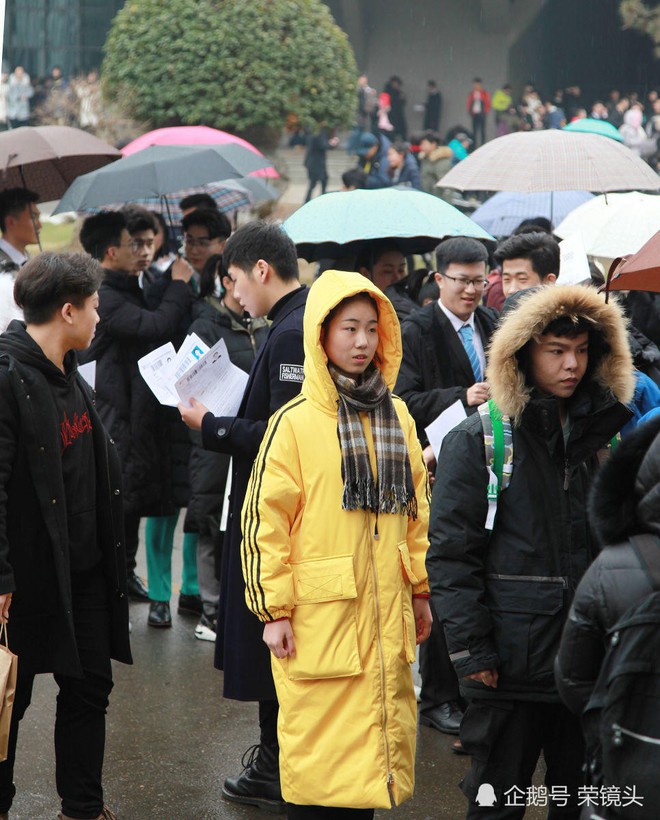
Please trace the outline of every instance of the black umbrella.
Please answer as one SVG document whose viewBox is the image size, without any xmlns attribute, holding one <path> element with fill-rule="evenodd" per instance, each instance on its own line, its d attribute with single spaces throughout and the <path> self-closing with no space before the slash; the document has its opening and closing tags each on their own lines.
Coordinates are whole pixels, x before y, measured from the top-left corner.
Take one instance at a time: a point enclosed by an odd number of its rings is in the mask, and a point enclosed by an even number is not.
<svg viewBox="0 0 660 820">
<path fill-rule="evenodd" d="M 118 202 L 129 202 L 150 197 L 161 197 L 173 192 L 212 182 L 242 178 L 251 172 L 272 166 L 269 161 L 238 145 L 218 145 L 214 146 L 152 146 L 120 160 L 111 165 L 78 178 L 65 193 L 54 213 L 94 209 Z"/>
</svg>

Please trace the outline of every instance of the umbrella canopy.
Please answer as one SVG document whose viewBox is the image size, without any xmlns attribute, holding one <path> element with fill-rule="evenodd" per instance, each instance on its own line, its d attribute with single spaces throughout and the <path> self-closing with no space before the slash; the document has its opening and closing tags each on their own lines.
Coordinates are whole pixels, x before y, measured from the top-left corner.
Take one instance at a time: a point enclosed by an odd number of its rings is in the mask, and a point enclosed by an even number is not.
<svg viewBox="0 0 660 820">
<path fill-rule="evenodd" d="M 188 188 L 158 197 L 140 197 L 130 201 L 135 204 L 168 217 L 175 224 L 180 223 L 183 217 L 179 204 L 183 198 L 195 193 L 207 193 L 214 198 L 218 211 L 225 213 L 249 207 L 256 202 L 272 200 L 279 197 L 278 191 L 260 179 L 249 177 L 244 177 L 240 180 L 229 180 Z M 119 211 L 127 202 L 106 203 L 103 207 L 88 207 L 81 209 L 80 213 L 95 213 L 101 210 Z"/>
<path fill-rule="evenodd" d="M 256 147 L 246 140 L 226 132 L 206 126 L 181 126 L 156 129 L 140 136 L 125 146 L 121 152 L 123 156 L 129 156 L 148 147 L 156 145 L 192 145 L 237 144 L 242 146 L 262 157 L 264 156 Z M 256 176 L 271 178 L 278 178 L 280 174 L 271 166 L 252 173 Z"/>
<path fill-rule="evenodd" d="M 660 292 L 660 230 L 651 237 L 637 253 L 630 257 L 617 267 L 609 282 L 608 290 L 639 290 Z"/>
<path fill-rule="evenodd" d="M 134 201 L 149 198 L 159 198 L 170 193 L 228 179 L 240 178 L 252 171 L 268 165 L 268 161 L 237 145 L 200 147 L 180 146 L 154 146 L 120 160 L 112 165 L 78 178 L 62 198 L 54 213 L 85 210 L 106 206 L 112 203 Z M 225 154 L 232 156 L 233 162 L 226 158 Z"/>
<path fill-rule="evenodd" d="M 628 193 L 601 195 L 575 209 L 557 226 L 555 233 L 562 238 L 569 238 L 576 234 L 580 236 L 587 254 L 612 259 L 637 252 L 656 232 L 660 223 L 660 196 L 640 193 L 636 191 Z"/>
<path fill-rule="evenodd" d="M 593 194 L 583 191 L 569 191 L 528 193 L 512 192 L 497 192 L 491 197 L 471 215 L 472 219 L 483 228 L 496 237 L 509 236 L 525 218 L 545 217 L 555 224 L 563 219 L 574 209 L 593 198 Z"/>
<path fill-rule="evenodd" d="M 383 189 L 327 193 L 305 204 L 284 222 L 283 227 L 297 246 L 298 256 L 310 261 L 326 258 L 336 258 L 356 253 L 369 241 L 387 238 L 396 239 L 401 251 L 406 254 L 430 252 L 446 236 L 465 236 L 479 239 L 494 240 L 491 236 L 478 225 L 451 205 L 432 195 L 407 189 L 387 188 Z"/>
<path fill-rule="evenodd" d="M 608 137 L 622 143 L 624 142 L 623 138 L 616 127 L 612 123 L 602 120 L 590 118 L 581 118 L 568 123 L 563 129 L 564 131 L 596 134 L 602 136 Z"/>
<path fill-rule="evenodd" d="M 120 158 L 120 152 L 96 137 L 82 130 L 65 126 L 39 126 L 35 127 L 21 127 L 0 133 L 0 184 L 1 188 L 26 187 L 38 193 L 40 203 L 59 199 L 78 176 L 94 171 Z"/>
<path fill-rule="evenodd" d="M 480 147 L 448 172 L 438 185 L 464 190 L 481 190 L 534 192 L 539 191 L 581 190 L 598 192 L 660 189 L 660 176 L 626 146 L 593 134 L 575 133 L 552 129 L 542 131 L 514 133 L 497 138 Z"/>
</svg>

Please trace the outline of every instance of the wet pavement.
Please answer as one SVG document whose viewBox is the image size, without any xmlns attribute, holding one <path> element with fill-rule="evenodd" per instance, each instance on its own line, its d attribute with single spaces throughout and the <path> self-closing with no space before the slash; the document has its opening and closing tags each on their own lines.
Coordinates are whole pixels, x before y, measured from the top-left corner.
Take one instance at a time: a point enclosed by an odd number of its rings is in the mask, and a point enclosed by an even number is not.
<svg viewBox="0 0 660 820">
<path fill-rule="evenodd" d="M 110 702 L 104 782 L 107 802 L 117 813 L 120 820 L 178 819 L 183 820 L 266 820 L 271 816 L 256 809 L 229 804 L 220 797 L 223 778 L 240 772 L 243 752 L 258 739 L 256 705 L 225 700 L 221 698 L 222 674 L 213 668 L 213 644 L 194 638 L 195 617 L 176 615 L 173 595 L 173 629 L 155 629 L 147 626 L 148 604 L 131 604 L 133 667 L 115 664 L 115 686 Z M 17 793 L 10 820 L 55 820 L 58 808 L 54 779 L 53 731 L 56 687 L 50 676 L 38 676 L 34 696 L 20 732 L 16 773 Z M 422 726 L 419 731 L 416 771 L 417 787 L 414 799 L 391 812 L 377 811 L 377 820 L 460 820 L 465 814 L 465 800 L 456 785 L 469 767 L 469 759 L 451 753 L 452 737 Z M 181 532 L 177 531 L 174 554 L 174 584 L 180 579 Z M 543 818 L 538 808 L 526 814 L 532 820 Z M 142 546 L 138 557 L 144 560 Z"/>
</svg>

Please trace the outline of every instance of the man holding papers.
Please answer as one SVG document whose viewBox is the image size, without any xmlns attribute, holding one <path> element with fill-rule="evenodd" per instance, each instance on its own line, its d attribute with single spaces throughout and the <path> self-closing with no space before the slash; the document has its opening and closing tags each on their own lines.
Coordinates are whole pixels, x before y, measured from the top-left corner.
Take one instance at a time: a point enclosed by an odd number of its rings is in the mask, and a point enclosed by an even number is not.
<svg viewBox="0 0 660 820">
<path fill-rule="evenodd" d="M 453 238 L 441 243 L 436 252 L 438 271 L 435 275 L 440 291 L 440 299 L 413 314 L 402 326 L 403 357 L 395 391 L 405 402 L 417 425 L 418 434 L 425 438 L 423 431 L 442 413 L 460 400 L 469 416 L 488 398 L 488 388 L 485 382 L 485 352 L 497 322 L 497 312 L 480 305 L 486 280 L 486 266 L 488 255 L 484 245 L 472 238 Z M 431 638 L 420 646 L 420 669 L 422 680 L 420 719 L 422 724 L 447 733 L 457 734 L 462 716 L 456 675 L 448 656 L 443 629 L 432 629 Z M 435 465 L 435 455 L 427 448 L 424 452 L 430 467 Z M 439 621 L 434 611 L 434 620 Z"/>
<path fill-rule="evenodd" d="M 158 404 L 138 370 L 138 359 L 172 337 L 185 314 L 190 312 L 193 295 L 188 283 L 194 270 L 183 260 L 177 260 L 172 267 L 171 279 L 156 310 L 148 310 L 138 279 L 137 259 L 140 248 L 130 235 L 125 216 L 120 213 L 103 212 L 84 220 L 79 239 L 87 252 L 101 262 L 104 269 L 104 278 L 99 291 L 99 323 L 94 340 L 83 360 L 97 362 L 96 381 L 97 408 L 106 428 L 117 444 L 122 464 L 123 502 L 129 596 L 145 600 L 149 595 L 135 572 L 139 521 L 142 516 L 173 512 L 156 477 L 168 474 L 157 461 L 163 456 L 158 437 Z"/>
<path fill-rule="evenodd" d="M 233 699 L 259 702 L 260 743 L 256 753 L 245 759 L 245 768 L 240 777 L 226 778 L 222 794 L 230 801 L 255 805 L 268 809 L 284 809 L 280 788 L 277 733 L 277 704 L 268 649 L 262 640 L 263 624 L 247 609 L 240 555 L 241 532 L 240 515 L 251 470 L 271 414 L 299 393 L 303 378 L 303 314 L 308 291 L 299 281 L 295 246 L 279 225 L 254 222 L 241 228 L 229 238 L 222 256 L 234 287 L 234 297 L 252 317 L 267 316 L 272 322 L 268 336 L 254 362 L 237 416 L 216 417 L 194 399 L 190 408 L 180 404 L 182 419 L 193 429 L 201 429 L 203 444 L 208 449 L 231 455 L 233 459 L 230 516 L 223 553 L 216 647 L 216 666 L 224 671 L 224 696 Z"/>
</svg>

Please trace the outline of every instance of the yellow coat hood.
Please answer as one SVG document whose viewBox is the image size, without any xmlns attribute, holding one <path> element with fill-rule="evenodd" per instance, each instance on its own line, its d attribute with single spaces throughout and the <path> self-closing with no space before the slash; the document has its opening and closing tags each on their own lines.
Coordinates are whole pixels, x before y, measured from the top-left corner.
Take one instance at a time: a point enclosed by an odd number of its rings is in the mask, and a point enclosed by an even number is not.
<svg viewBox="0 0 660 820">
<path fill-rule="evenodd" d="M 312 285 L 306 304 L 303 324 L 305 361 L 302 393 L 309 399 L 335 414 L 338 394 L 327 367 L 328 360 L 320 343 L 321 327 L 329 312 L 343 300 L 361 293 L 367 293 L 376 300 L 378 307 L 378 326 L 379 342 L 374 361 L 381 371 L 389 390 L 393 389 L 401 362 L 402 352 L 400 325 L 393 306 L 384 293 L 362 274 L 351 272 L 328 270 Z"/>
</svg>

